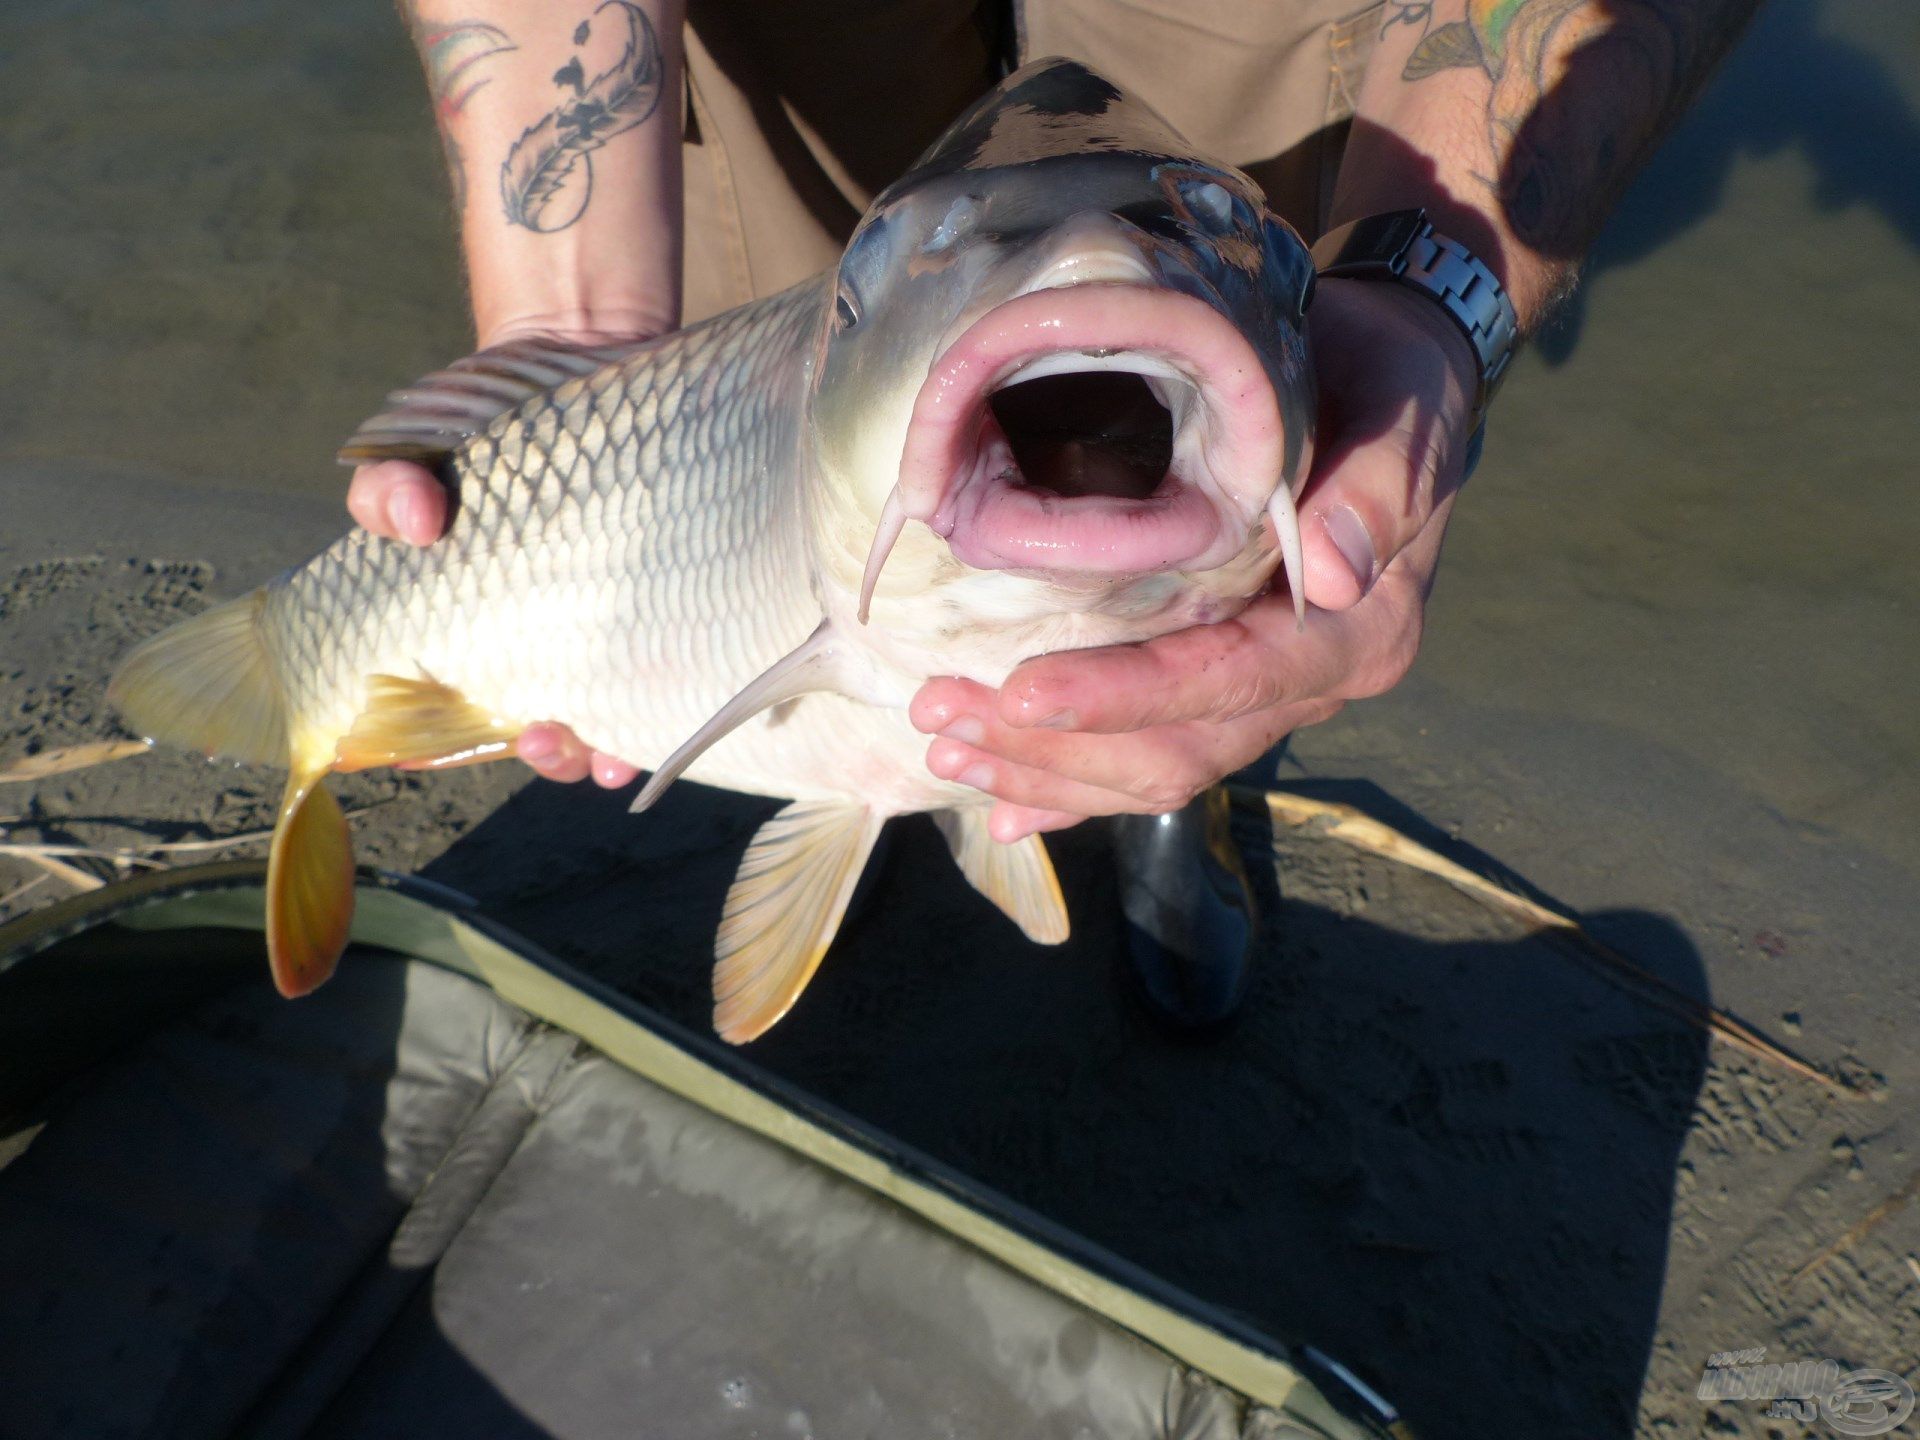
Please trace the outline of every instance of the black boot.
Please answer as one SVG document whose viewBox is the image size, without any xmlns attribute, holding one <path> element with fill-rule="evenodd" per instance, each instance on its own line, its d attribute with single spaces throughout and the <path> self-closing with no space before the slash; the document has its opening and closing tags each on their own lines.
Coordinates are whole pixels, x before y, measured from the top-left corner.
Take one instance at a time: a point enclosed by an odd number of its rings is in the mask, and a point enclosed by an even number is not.
<svg viewBox="0 0 1920 1440">
<path fill-rule="evenodd" d="M 1257 920 L 1252 889 L 1230 833 L 1228 797 L 1224 787 L 1214 785 L 1178 812 L 1163 816 L 1117 816 L 1113 832 L 1130 963 L 1151 1008 L 1165 1021 L 1182 1028 L 1201 1029 L 1221 1024 L 1236 1012 L 1248 985 Z"/>
</svg>

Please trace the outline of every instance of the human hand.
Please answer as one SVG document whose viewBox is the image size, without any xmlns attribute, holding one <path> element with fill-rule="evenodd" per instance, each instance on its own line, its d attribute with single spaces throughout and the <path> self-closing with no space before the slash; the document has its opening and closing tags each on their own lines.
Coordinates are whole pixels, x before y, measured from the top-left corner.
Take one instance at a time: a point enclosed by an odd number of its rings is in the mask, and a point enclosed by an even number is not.
<svg viewBox="0 0 1920 1440">
<path fill-rule="evenodd" d="M 357 466 L 348 489 L 347 506 L 354 519 L 371 533 L 417 546 L 428 546 L 443 535 L 448 523 L 448 499 L 442 483 L 423 466 L 404 460 L 386 460 Z M 524 730 L 516 741 L 516 755 L 546 779 L 572 782 L 591 776 L 602 786 L 615 789 L 631 783 L 638 774 L 636 766 L 585 746 L 567 726 L 543 721 Z M 606 345 L 647 338 L 661 331 L 657 325 L 640 332 L 551 327 L 536 320 L 505 326 L 488 338 L 488 347 L 515 339 L 540 338 L 582 345 Z"/>
<path fill-rule="evenodd" d="M 1190 628 L 1146 643 L 1043 656 L 1019 666 L 998 690 L 949 676 L 928 681 L 911 702 L 911 721 L 934 738 L 926 757 L 933 774 L 979 788 L 995 798 L 989 830 L 1001 842 L 1072 825 L 1092 815 L 1176 810 L 1208 785 L 1257 758 L 1293 730 L 1331 718 L 1348 700 L 1381 694 L 1402 679 L 1416 654 L 1442 537 L 1467 454 L 1478 363 L 1464 337 L 1429 299 L 1380 281 L 1325 280 L 1312 308 L 1311 333 L 1321 396 L 1315 463 L 1299 502 L 1304 544 L 1305 629 L 1296 630 L 1290 596 L 1270 591 L 1232 620 Z"/>
</svg>

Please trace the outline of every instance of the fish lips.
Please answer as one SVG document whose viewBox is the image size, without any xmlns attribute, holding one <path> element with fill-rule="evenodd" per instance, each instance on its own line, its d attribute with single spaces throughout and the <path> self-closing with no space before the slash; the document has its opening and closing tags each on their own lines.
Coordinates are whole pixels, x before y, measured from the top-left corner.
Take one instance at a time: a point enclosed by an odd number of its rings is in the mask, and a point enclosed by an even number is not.
<svg viewBox="0 0 1920 1440">
<path fill-rule="evenodd" d="M 1149 284 L 1089 282 L 1036 290 L 1001 304 L 974 323 L 942 352 L 916 395 L 895 496 L 903 518 L 921 520 L 946 539 L 954 558 L 975 569 L 1102 577 L 1213 569 L 1243 553 L 1284 474 L 1286 427 L 1269 372 L 1249 339 L 1212 305 L 1190 294 Z M 1038 375 L 1121 369 L 1143 375 L 1174 416 L 1173 459 L 1158 489 L 1140 499 L 1095 494 L 1064 497 L 1025 485 L 988 401 L 1001 388 Z"/>
</svg>

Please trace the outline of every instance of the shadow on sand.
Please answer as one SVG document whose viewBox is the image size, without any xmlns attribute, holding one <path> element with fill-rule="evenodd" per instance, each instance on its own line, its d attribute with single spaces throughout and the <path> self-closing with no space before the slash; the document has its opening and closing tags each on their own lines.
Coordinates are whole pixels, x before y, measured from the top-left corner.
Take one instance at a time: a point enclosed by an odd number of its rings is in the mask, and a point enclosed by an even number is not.
<svg viewBox="0 0 1920 1440">
<path fill-rule="evenodd" d="M 1914 247 L 1920 250 L 1920 188 L 1912 178 L 1920 168 L 1920 118 L 1883 60 L 1867 47 L 1822 32 L 1817 0 L 1778 0 L 1763 10 L 1696 107 L 1652 159 L 1599 237 L 1584 268 L 1585 283 L 1533 347 L 1552 365 L 1568 361 L 1579 344 L 1591 282 L 1607 269 L 1639 262 L 1716 211 L 1736 161 L 1798 148 L 1815 176 L 1814 206 L 1825 213 L 1863 205 L 1876 211 Z"/>
<path fill-rule="evenodd" d="M 1227 1032 L 1201 1041 L 1162 1033 L 1128 996 L 1109 858 L 1093 826 L 1054 839 L 1076 935 L 1058 951 L 1031 946 L 962 883 L 929 823 L 892 825 L 878 875 L 801 1004 L 749 1054 L 775 1072 L 1281 1337 L 1316 1344 L 1379 1384 L 1427 1440 L 1488 1434 L 1488 1406 L 1527 1418 L 1530 1437 L 1629 1437 L 1662 1289 L 1676 1160 L 1705 1064 L 1704 1037 L 1618 994 L 1544 945 L 1503 928 L 1440 884 L 1313 840 L 1283 857 L 1279 875 L 1294 896 L 1278 913 L 1247 1009 Z M 428 870 L 534 940 L 690 1027 L 707 1026 L 709 943 L 733 865 L 771 803 L 681 784 L 645 822 L 625 814 L 626 797 L 531 785 Z M 1686 937 L 1660 916 L 1619 912 L 1595 923 L 1670 981 L 1704 999 L 1702 968 Z M 1250 854 L 1268 842 L 1251 829 L 1241 836 Z"/>
</svg>

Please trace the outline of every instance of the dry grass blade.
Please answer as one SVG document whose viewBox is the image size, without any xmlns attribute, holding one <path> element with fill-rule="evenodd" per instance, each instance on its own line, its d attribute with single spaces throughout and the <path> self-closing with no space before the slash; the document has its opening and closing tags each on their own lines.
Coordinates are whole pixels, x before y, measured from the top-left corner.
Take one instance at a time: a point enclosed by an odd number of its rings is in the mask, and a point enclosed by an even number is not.
<svg viewBox="0 0 1920 1440">
<path fill-rule="evenodd" d="M 146 753 L 149 748 L 145 742 L 134 740 L 112 740 L 86 743 L 43 750 L 0 768 L 0 783 L 13 783 L 39 780 Z"/>
<path fill-rule="evenodd" d="M 1790 1287 L 1835 1257 L 1856 1244 L 1920 1195 L 1920 1171 L 1916 1171 L 1901 1187 L 1886 1197 L 1838 1238 L 1818 1251 L 1788 1276 L 1785 1285 Z M 1908 1263 L 1920 1277 L 1920 1267 L 1915 1267 L 1913 1258 L 1908 1256 Z"/>
<path fill-rule="evenodd" d="M 213 852 L 272 840 L 274 829 L 265 828 L 211 839 L 149 843 L 123 847 L 92 846 L 35 842 L 0 841 L 0 856 L 15 856 L 42 864 L 69 858 L 98 858 L 119 864 L 154 865 L 154 856 Z M 344 813 L 347 820 L 356 819 L 391 802 L 383 800 Z"/>
<path fill-rule="evenodd" d="M 9 852 L 41 868 L 54 878 L 60 879 L 78 891 L 86 892 L 102 888 L 107 882 L 101 877 L 68 862 L 64 859 L 54 855 L 33 853 L 29 848 L 20 848 Z"/>
<path fill-rule="evenodd" d="M 1464 867 L 1350 805 L 1277 791 L 1237 793 L 1243 804 L 1257 799 L 1272 823 L 1307 829 L 1439 877 L 1489 906 L 1536 928 L 1634 993 L 1730 1045 L 1849 1098 L 1869 1098 L 1869 1093 L 1822 1071 L 1769 1040 L 1733 1016 L 1692 997 L 1589 935 L 1574 917 L 1519 894 Z"/>
<path fill-rule="evenodd" d="M 49 881 L 53 876 L 47 873 L 42 873 L 0 896 L 0 910 L 23 898 Z"/>
</svg>

